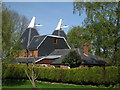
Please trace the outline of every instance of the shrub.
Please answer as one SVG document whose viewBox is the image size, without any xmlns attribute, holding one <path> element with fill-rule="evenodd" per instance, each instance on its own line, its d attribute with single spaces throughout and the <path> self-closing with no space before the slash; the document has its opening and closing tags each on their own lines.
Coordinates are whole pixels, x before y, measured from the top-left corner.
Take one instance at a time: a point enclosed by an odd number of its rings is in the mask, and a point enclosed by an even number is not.
<svg viewBox="0 0 120 90">
<path fill-rule="evenodd" d="M 36 67 L 35 72 L 38 73 L 36 72 L 40 71 L 39 77 L 36 79 L 40 80 L 44 80 L 60 82 L 64 82 L 80 84 L 90 84 L 105 85 L 103 84 L 111 85 L 119 83 L 120 80 L 118 71 L 118 67 L 114 66 L 109 66 L 111 67 L 86 67 L 80 68 L 64 69 L 58 68 L 42 67 Z M 26 75 L 24 70 L 26 66 L 27 65 L 21 65 L 23 64 L 17 65 L 18 64 L 11 65 L 13 64 L 7 64 L 9 65 L 4 65 L 3 68 L 3 79 L 28 79 Z M 29 68 L 31 67 L 29 64 Z"/>
<path fill-rule="evenodd" d="M 75 50 L 71 50 L 67 55 L 66 54 L 64 58 L 62 58 L 62 64 L 70 66 L 72 69 L 72 67 L 76 67 L 80 66 L 81 62 L 81 58 Z"/>
</svg>

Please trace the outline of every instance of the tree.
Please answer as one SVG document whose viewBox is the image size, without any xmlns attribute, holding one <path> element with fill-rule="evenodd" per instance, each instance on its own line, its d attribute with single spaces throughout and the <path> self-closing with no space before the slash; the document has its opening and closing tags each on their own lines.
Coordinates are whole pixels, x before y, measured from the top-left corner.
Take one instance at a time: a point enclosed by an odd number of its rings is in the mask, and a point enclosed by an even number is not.
<svg viewBox="0 0 120 90">
<path fill-rule="evenodd" d="M 11 19 L 13 20 L 14 27 L 16 32 L 18 32 L 18 33 L 17 37 L 20 38 L 21 34 L 25 31 L 27 27 L 29 22 L 27 18 L 24 16 L 19 15 L 18 13 L 12 10 L 11 13 L 11 17 L 12 15 Z"/>
<path fill-rule="evenodd" d="M 36 86 L 36 83 L 35 82 L 38 77 L 40 73 L 40 69 L 39 71 L 38 69 L 35 65 L 35 58 L 33 62 L 31 65 L 32 66 L 26 66 L 25 71 L 25 72 L 31 83 L 33 88 L 37 87 Z"/>
<path fill-rule="evenodd" d="M 81 16 L 82 12 L 85 12 L 87 16 L 84 21 L 84 26 L 88 31 L 92 39 L 92 46 L 95 50 L 94 49 L 95 54 L 105 58 L 107 58 L 111 59 L 111 63 L 115 65 L 118 60 L 119 60 L 119 56 L 117 54 L 119 51 L 119 46 L 118 41 L 120 29 L 119 30 L 120 24 L 120 13 L 119 5 L 120 7 L 120 2 L 75 2 L 73 3 L 74 7 L 74 13 L 79 12 L 79 16 L 80 14 Z"/>
<path fill-rule="evenodd" d="M 17 12 L 14 12 L 10 10 L 4 5 L 3 4 L 2 13 L 2 42 L 3 56 L 2 54 L 3 58 L 3 63 L 8 63 L 15 59 L 16 57 L 19 52 L 19 50 L 17 50 L 21 47 L 20 45 L 20 41 L 18 36 L 20 36 L 21 29 L 20 31 L 20 29 L 16 29 L 20 27 L 21 26 L 16 24 L 19 23 L 21 23 L 21 20 L 17 19 L 21 16 L 15 17 L 17 18 L 13 17 L 16 15 L 13 15 L 13 13 L 16 13 L 18 16 Z"/>
<path fill-rule="evenodd" d="M 70 66 L 71 68 L 80 66 L 81 62 L 81 59 L 77 52 L 74 50 L 72 50 L 66 55 L 65 56 L 62 60 L 62 64 Z"/>
<path fill-rule="evenodd" d="M 70 42 L 73 44 L 74 48 L 84 48 L 82 47 L 84 43 L 90 43 L 90 35 L 86 29 L 82 27 L 78 26 L 75 26 L 71 28 L 67 34 L 67 38 L 68 37 Z"/>
<path fill-rule="evenodd" d="M 92 46 L 95 52 L 95 54 L 104 58 L 110 58 L 108 59 L 112 58 L 113 52 L 112 51 L 114 47 L 113 48 L 114 44 L 113 41 L 115 40 L 113 32 L 115 29 L 114 25 L 110 22 L 107 21 L 103 22 L 101 20 L 101 22 L 90 25 L 89 28 L 86 29 L 90 32 L 91 39 L 92 43 L 93 41 Z"/>
</svg>

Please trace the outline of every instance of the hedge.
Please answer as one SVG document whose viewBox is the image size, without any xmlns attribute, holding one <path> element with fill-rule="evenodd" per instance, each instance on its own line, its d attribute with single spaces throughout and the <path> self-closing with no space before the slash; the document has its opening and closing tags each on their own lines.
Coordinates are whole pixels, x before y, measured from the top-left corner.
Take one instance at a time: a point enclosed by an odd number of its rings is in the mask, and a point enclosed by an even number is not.
<svg viewBox="0 0 120 90">
<path fill-rule="evenodd" d="M 120 80 L 118 71 L 118 67 L 114 66 L 110 66 L 108 67 L 84 67 L 80 68 L 64 69 L 59 68 L 43 67 L 36 67 L 34 71 L 36 72 L 36 73 L 40 71 L 39 77 L 36 79 L 40 80 L 44 80 L 60 82 L 74 83 L 79 84 L 95 84 L 99 85 L 106 84 L 110 85 L 111 84 L 115 84 L 119 83 Z M 3 69 L 2 73 L 3 75 L 3 79 L 28 79 L 25 73 L 25 68 L 28 68 L 26 65 L 21 64 L 17 65 L 19 64 L 6 64 L 8 65 L 3 65 Z M 31 65 L 29 65 L 29 68 L 32 68 L 31 67 Z M 30 70 L 28 71 L 30 74 Z"/>
</svg>

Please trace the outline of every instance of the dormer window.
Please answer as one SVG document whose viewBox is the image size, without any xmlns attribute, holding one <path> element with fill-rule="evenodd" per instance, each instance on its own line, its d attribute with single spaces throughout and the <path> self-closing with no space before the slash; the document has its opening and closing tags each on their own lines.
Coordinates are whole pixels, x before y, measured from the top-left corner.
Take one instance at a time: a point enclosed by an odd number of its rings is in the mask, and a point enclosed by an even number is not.
<svg viewBox="0 0 120 90">
<path fill-rule="evenodd" d="M 58 39 L 54 39 L 54 44 L 57 44 L 58 43 Z"/>
</svg>

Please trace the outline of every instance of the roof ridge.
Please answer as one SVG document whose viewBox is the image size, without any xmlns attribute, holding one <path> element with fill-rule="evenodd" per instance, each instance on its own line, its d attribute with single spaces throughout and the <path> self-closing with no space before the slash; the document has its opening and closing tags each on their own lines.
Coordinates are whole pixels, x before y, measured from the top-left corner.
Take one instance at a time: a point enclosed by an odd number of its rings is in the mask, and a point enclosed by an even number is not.
<svg viewBox="0 0 120 90">
<path fill-rule="evenodd" d="M 54 35 L 50 34 L 46 35 L 49 36 L 59 38 L 63 38 L 65 37 Z"/>
</svg>

